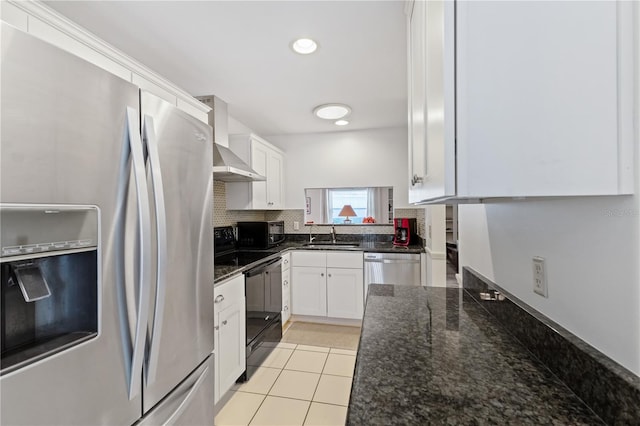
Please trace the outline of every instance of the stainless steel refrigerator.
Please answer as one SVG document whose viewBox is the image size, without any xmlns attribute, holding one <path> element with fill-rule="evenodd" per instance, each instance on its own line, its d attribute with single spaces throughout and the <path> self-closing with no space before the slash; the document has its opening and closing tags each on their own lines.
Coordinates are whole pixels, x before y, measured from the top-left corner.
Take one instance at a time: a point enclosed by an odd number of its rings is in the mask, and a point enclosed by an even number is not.
<svg viewBox="0 0 640 426">
<path fill-rule="evenodd" d="M 212 128 L 149 93 L 73 55 L 2 23 L 0 182 L 0 222 L 3 228 L 0 262 L 2 269 L 2 359 L 0 363 L 0 424 L 40 425 L 213 424 L 213 329 Z"/>
</svg>

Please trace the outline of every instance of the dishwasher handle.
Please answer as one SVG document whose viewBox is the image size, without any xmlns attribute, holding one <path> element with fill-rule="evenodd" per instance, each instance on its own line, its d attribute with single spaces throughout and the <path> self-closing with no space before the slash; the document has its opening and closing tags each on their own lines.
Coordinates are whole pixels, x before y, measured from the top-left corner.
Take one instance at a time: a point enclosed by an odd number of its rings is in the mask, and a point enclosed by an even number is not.
<svg viewBox="0 0 640 426">
<path fill-rule="evenodd" d="M 373 259 L 365 258 L 364 262 L 367 263 L 374 263 L 395 264 L 407 264 L 420 263 L 420 259 L 383 259 L 379 258 Z"/>
</svg>

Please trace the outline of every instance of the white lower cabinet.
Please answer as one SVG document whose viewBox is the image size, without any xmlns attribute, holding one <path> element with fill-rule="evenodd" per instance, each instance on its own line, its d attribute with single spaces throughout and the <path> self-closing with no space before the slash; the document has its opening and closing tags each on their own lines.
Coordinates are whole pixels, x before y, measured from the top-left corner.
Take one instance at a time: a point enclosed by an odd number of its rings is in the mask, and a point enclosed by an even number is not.
<svg viewBox="0 0 640 426">
<path fill-rule="evenodd" d="M 240 274 L 214 287 L 214 308 L 215 312 L 214 323 L 215 373 L 215 404 L 230 389 L 246 368 L 246 321 L 244 287 L 244 275 Z"/>
<path fill-rule="evenodd" d="M 363 315 L 363 272 L 362 268 L 358 269 L 334 268 L 327 268 L 327 317 L 362 319 Z"/>
<path fill-rule="evenodd" d="M 299 267 L 295 266 L 292 269 L 292 281 L 293 285 L 292 298 L 292 314 L 302 315 L 327 316 L 327 300 L 326 267 L 309 267 L 303 266 Z"/>
<path fill-rule="evenodd" d="M 298 315 L 305 315 L 336 318 L 362 319 L 363 313 L 363 252 L 313 251 L 294 251 L 292 255 L 291 279 L 292 287 L 292 313 Z"/>
</svg>

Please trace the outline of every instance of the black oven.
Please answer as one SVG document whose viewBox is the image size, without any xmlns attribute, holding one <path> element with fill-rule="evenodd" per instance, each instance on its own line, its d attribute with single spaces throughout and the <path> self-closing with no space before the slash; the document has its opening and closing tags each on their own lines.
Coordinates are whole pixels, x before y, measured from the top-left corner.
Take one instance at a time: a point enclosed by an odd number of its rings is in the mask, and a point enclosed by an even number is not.
<svg viewBox="0 0 640 426">
<path fill-rule="evenodd" d="M 285 236 L 284 229 L 284 221 L 253 221 L 249 222 L 237 222 L 238 240 L 238 248 L 264 249 L 272 247 L 284 241 Z"/>
<path fill-rule="evenodd" d="M 277 345 L 282 337 L 282 323 L 281 319 L 282 301 L 282 284 L 281 261 L 279 257 L 264 262 L 253 267 L 245 272 L 246 322 L 246 338 L 247 344 L 246 349 L 247 367 L 245 372 L 238 381 L 244 381 L 248 379 L 252 371 L 261 364 Z"/>
<path fill-rule="evenodd" d="M 255 250 L 253 246 L 251 250 L 244 250 L 236 248 L 236 242 L 232 226 L 214 227 L 214 244 L 215 250 L 214 265 L 218 267 L 248 267 L 245 273 L 246 325 L 246 346 L 247 368 L 245 372 L 237 381 L 246 381 L 251 373 L 261 364 L 277 345 L 282 337 L 282 323 L 281 319 L 282 303 L 282 284 L 281 261 L 280 256 L 274 257 L 274 253 L 263 250 Z M 278 222 L 243 222 L 247 223 L 274 223 Z M 274 236 L 276 230 L 274 226 Z"/>
</svg>

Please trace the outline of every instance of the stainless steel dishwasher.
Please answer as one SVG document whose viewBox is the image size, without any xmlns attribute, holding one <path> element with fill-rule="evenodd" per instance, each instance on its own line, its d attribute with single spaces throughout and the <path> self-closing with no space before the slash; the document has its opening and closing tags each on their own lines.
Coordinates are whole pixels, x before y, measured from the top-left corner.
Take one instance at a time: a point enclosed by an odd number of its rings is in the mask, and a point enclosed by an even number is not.
<svg viewBox="0 0 640 426">
<path fill-rule="evenodd" d="M 364 298 L 366 299 L 369 284 L 388 284 L 417 286 L 421 285 L 421 271 L 420 254 L 412 253 L 378 253 L 364 252 Z"/>
</svg>

